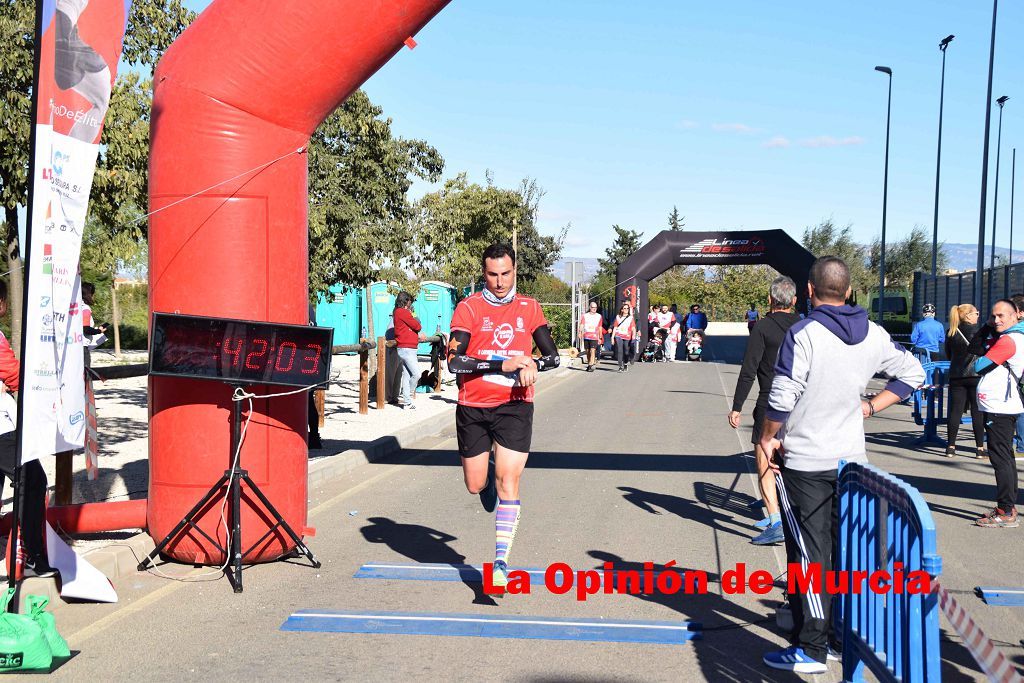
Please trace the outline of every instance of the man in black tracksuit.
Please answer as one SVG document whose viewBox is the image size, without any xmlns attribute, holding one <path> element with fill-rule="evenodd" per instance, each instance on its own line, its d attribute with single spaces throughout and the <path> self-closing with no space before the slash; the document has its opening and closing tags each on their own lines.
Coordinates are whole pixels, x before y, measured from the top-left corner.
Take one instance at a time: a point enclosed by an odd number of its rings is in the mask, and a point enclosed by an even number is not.
<svg viewBox="0 0 1024 683">
<path fill-rule="evenodd" d="M 775 372 L 775 365 L 781 345 L 789 328 L 801 319 L 793 310 L 796 300 L 796 285 L 790 277 L 780 276 L 772 282 L 770 290 L 771 312 L 754 326 L 749 337 L 741 370 L 738 376 L 732 409 L 727 418 L 733 428 L 739 428 L 743 404 L 747 398 L 756 375 L 759 390 L 753 414 L 753 430 L 751 442 L 754 446 L 759 480 L 759 488 L 765 509 L 765 518 L 754 525 L 764 531 L 751 541 L 758 546 L 780 543 L 785 539 L 779 510 L 774 476 L 769 466 L 768 458 L 759 445 L 762 426 Z"/>
</svg>

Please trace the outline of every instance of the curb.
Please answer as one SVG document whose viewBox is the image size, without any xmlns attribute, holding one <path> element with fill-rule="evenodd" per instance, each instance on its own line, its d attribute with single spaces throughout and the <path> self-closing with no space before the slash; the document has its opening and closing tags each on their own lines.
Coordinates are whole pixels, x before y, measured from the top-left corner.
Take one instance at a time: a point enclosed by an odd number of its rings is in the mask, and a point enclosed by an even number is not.
<svg viewBox="0 0 1024 683">
<path fill-rule="evenodd" d="M 389 435 L 380 437 L 362 447 L 345 450 L 336 454 L 323 456 L 310 463 L 308 470 L 307 487 L 312 488 L 341 475 L 348 473 L 361 465 L 378 462 L 391 457 L 418 441 L 438 436 L 452 428 L 451 420 L 435 420 L 436 414 L 424 418 Z M 143 531 L 129 538 L 83 554 L 85 558 L 111 581 L 137 574 L 138 563 L 154 549 L 155 544 L 148 534 Z M 61 598 L 54 579 L 27 578 L 23 581 L 16 597 L 19 611 L 25 607 L 23 597 L 30 594 L 46 596 L 49 600 L 49 608 L 51 612 L 73 603 L 64 602 Z M 556 370 L 547 386 L 554 386 L 573 374 L 571 364 L 566 364 Z M 432 422 L 436 423 L 434 427 L 426 426 Z"/>
</svg>

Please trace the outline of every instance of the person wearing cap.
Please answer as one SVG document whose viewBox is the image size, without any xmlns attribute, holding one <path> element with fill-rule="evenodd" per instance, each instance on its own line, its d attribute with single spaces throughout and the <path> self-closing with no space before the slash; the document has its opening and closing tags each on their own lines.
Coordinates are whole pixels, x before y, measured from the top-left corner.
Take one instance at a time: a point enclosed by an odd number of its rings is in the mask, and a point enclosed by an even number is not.
<svg viewBox="0 0 1024 683">
<path fill-rule="evenodd" d="M 913 354 L 923 362 L 941 360 L 940 346 L 943 342 L 945 334 L 945 327 L 935 319 L 936 307 L 930 303 L 924 305 L 922 309 L 923 318 L 914 325 L 911 336 L 911 341 L 913 348 Z"/>
</svg>

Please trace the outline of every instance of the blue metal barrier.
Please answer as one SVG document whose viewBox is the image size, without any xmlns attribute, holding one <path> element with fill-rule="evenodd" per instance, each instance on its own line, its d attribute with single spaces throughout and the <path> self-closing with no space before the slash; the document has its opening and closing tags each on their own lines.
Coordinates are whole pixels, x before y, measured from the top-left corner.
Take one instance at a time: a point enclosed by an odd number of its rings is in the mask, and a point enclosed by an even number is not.
<svg viewBox="0 0 1024 683">
<path fill-rule="evenodd" d="M 947 442 L 938 436 L 938 426 L 947 422 L 947 394 L 946 390 L 950 365 L 950 361 L 935 361 L 921 364 L 926 374 L 924 385 L 913 393 L 913 408 L 912 413 L 915 423 L 924 427 L 924 434 L 916 441 L 917 445 L 934 443 L 944 447 Z M 971 420 L 969 414 L 961 417 L 961 424 L 969 424 Z"/>
<path fill-rule="evenodd" d="M 941 573 L 942 561 L 936 550 L 936 530 L 930 511 L 921 495 L 909 485 L 871 465 L 841 461 L 839 479 L 839 544 L 835 569 L 850 572 L 884 570 L 893 576 L 895 563 L 902 563 L 905 572 L 923 569 L 933 580 Z M 865 666 L 880 680 L 910 683 L 940 681 L 939 608 L 936 592 L 914 596 L 890 591 L 880 595 L 865 587 L 861 593 L 850 592 L 834 601 L 836 632 L 843 635 L 843 677 L 845 681 L 862 681 Z"/>
</svg>

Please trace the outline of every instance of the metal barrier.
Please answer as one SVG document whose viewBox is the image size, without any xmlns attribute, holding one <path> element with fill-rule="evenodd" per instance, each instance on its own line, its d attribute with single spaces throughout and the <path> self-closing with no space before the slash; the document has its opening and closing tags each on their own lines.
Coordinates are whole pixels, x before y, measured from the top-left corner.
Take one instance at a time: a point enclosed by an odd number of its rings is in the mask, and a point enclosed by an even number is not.
<svg viewBox="0 0 1024 683">
<path fill-rule="evenodd" d="M 841 461 L 839 477 L 839 543 L 836 567 L 854 577 L 853 571 L 885 571 L 894 576 L 896 563 L 901 563 L 905 572 L 924 570 L 934 581 L 942 571 L 942 561 L 936 550 L 936 530 L 930 511 L 921 495 L 909 485 L 871 465 Z M 862 681 L 865 666 L 880 680 L 908 683 L 940 680 L 939 624 L 939 606 L 936 592 L 910 595 L 904 590 L 876 594 L 864 585 L 861 592 L 849 591 L 835 602 L 835 624 L 843 639 L 843 678 L 847 681 Z"/>
<path fill-rule="evenodd" d="M 915 423 L 924 427 L 924 434 L 917 440 L 916 445 L 924 445 L 934 443 L 944 447 L 947 443 L 938 436 L 937 426 L 947 421 L 946 387 L 950 365 L 950 361 L 939 361 L 922 363 L 926 376 L 924 384 L 913 393 L 913 408 L 912 413 Z"/>
</svg>

